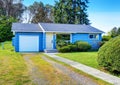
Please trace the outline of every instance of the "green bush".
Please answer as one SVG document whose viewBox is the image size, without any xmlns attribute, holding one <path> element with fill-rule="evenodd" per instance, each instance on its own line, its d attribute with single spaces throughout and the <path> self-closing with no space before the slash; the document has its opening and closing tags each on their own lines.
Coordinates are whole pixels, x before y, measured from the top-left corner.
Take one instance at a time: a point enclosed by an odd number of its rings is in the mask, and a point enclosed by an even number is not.
<svg viewBox="0 0 120 85">
<path fill-rule="evenodd" d="M 76 44 L 78 51 L 82 52 L 80 51 L 84 52 L 82 51 L 87 51 L 91 49 L 91 45 L 89 43 L 81 41 L 78 41 L 74 43 Z"/>
<path fill-rule="evenodd" d="M 103 41 L 99 42 L 99 45 L 100 47 L 104 45 L 107 41 Z"/>
<path fill-rule="evenodd" d="M 107 42 L 99 49 L 98 54 L 98 64 L 103 67 L 107 70 L 108 70 L 114 73 L 120 73 L 120 36 L 117 37 L 112 39 Z"/>
<path fill-rule="evenodd" d="M 66 42 L 65 40 L 57 40 L 57 45 L 58 49 L 60 47 L 66 46 L 70 44 L 70 42 Z"/>
<path fill-rule="evenodd" d="M 108 35 L 104 35 L 103 37 L 102 35 L 102 41 L 109 41 L 112 37 Z"/>
<path fill-rule="evenodd" d="M 61 52 L 80 52 L 87 51 L 91 49 L 91 46 L 86 42 L 78 41 L 76 42 L 74 43 L 76 44 L 70 44 L 63 46 L 60 47 L 60 44 L 57 48 L 60 53 Z"/>
<path fill-rule="evenodd" d="M 70 47 L 68 46 L 64 46 L 60 48 L 58 48 L 58 51 L 63 53 L 68 52 L 70 52 Z"/>
</svg>

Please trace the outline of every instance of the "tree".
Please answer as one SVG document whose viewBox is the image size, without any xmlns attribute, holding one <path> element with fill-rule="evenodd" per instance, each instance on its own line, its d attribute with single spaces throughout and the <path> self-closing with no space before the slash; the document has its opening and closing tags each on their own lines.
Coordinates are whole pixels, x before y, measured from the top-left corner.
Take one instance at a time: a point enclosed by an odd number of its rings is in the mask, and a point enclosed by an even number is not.
<svg viewBox="0 0 120 85">
<path fill-rule="evenodd" d="M 117 36 L 117 31 L 118 31 L 117 27 L 114 27 L 110 32 L 110 36 L 113 38 Z"/>
<path fill-rule="evenodd" d="M 11 17 L 4 16 L 0 16 L 0 42 L 5 42 L 3 41 L 11 40 L 13 36 L 13 32 L 12 34 L 11 29 L 12 23 L 17 21 L 15 18 Z"/>
<path fill-rule="evenodd" d="M 31 22 L 35 23 L 42 22 L 52 22 L 51 14 L 52 6 L 47 4 L 48 5 L 45 5 L 41 2 L 34 2 L 33 5 L 29 6 L 28 9 L 33 16 L 32 17 Z"/>
<path fill-rule="evenodd" d="M 120 35 L 120 26 L 117 31 L 117 35 Z"/>
<path fill-rule="evenodd" d="M 26 7 L 22 4 L 22 0 L 0 0 L 0 15 L 11 16 L 15 18 L 20 19 L 21 16 L 25 8 Z"/>
<path fill-rule="evenodd" d="M 53 8 L 54 16 L 53 14 L 54 18 L 54 21 L 57 23 L 63 23 L 78 24 L 88 24 L 86 25 L 90 24 L 88 18 L 87 11 L 86 13 L 87 9 L 88 5 L 87 7 L 88 0 L 59 0 L 59 3 L 57 0 L 55 3 L 54 10 Z"/>
</svg>

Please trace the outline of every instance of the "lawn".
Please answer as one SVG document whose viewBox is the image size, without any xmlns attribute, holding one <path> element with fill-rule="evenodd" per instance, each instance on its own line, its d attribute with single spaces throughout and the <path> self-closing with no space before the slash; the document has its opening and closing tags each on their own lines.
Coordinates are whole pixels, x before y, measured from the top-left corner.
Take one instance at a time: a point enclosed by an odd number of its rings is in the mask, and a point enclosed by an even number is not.
<svg viewBox="0 0 120 85">
<path fill-rule="evenodd" d="M 97 52 L 78 52 L 74 53 L 62 53 L 56 54 L 59 56 L 70 59 L 71 60 L 81 63 L 94 68 L 99 69 L 100 68 L 97 62 Z"/>
<path fill-rule="evenodd" d="M 120 75 L 116 75 L 112 73 L 108 72 L 110 71 L 105 70 L 101 67 L 98 65 L 97 60 L 97 53 L 99 52 L 77 52 L 75 53 L 60 53 L 56 54 L 56 55 L 69 59 L 83 64 L 94 68 L 98 69 L 107 73 L 109 73 L 118 77 L 120 77 Z"/>
<path fill-rule="evenodd" d="M 15 53 L 13 48 L 11 44 L 11 42 L 5 42 L 4 44 L 4 48 L 3 50 L 0 44 L 0 85 L 32 85 L 32 84 L 29 77 L 28 70 L 22 56 L 18 53 Z"/>
</svg>

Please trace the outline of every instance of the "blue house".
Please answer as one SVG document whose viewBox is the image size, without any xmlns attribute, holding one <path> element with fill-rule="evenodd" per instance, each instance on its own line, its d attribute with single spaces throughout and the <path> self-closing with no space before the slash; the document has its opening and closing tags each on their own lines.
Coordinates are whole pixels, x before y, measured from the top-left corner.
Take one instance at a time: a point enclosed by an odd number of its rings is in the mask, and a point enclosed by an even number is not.
<svg viewBox="0 0 120 85">
<path fill-rule="evenodd" d="M 46 23 L 31 24 L 25 23 L 13 23 L 12 26 L 12 31 L 14 34 L 15 35 L 13 39 L 13 44 L 15 48 L 15 51 L 18 52 L 42 52 L 48 50 L 56 50 L 56 37 L 57 39 L 56 35 L 59 34 L 66 34 L 70 35 L 70 42 L 73 43 L 79 40 L 82 41 L 88 42 L 92 47 L 92 49 L 98 49 L 99 47 L 99 42 L 100 42 L 102 38 L 101 36 L 103 32 L 104 34 L 104 32 L 100 30 L 89 25 L 83 25 L 67 24 L 62 24 Z"/>
</svg>

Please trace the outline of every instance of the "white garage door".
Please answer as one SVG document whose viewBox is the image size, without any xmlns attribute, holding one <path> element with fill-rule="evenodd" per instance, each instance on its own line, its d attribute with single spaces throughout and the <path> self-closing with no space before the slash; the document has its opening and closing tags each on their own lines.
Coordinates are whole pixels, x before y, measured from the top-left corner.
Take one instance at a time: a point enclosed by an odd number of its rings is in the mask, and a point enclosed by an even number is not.
<svg viewBox="0 0 120 85">
<path fill-rule="evenodd" d="M 19 51 L 22 52 L 38 52 L 39 50 L 39 36 L 35 35 L 37 36 L 27 35 L 20 35 L 19 38 Z"/>
</svg>

